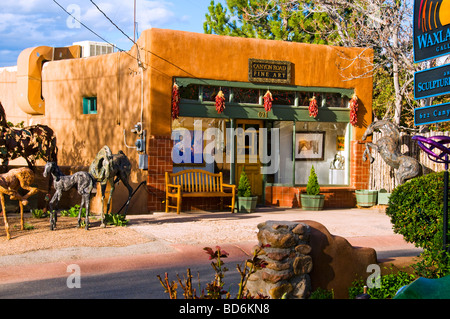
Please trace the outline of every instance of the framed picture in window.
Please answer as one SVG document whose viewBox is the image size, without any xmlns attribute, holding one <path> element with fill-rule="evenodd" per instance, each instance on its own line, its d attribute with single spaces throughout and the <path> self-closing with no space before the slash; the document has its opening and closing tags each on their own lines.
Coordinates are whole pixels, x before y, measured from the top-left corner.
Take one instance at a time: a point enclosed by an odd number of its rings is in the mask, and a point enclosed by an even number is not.
<svg viewBox="0 0 450 319">
<path fill-rule="evenodd" d="M 325 133 L 325 132 L 296 132 L 295 147 L 295 160 L 315 160 L 319 161 L 324 160 Z"/>
</svg>

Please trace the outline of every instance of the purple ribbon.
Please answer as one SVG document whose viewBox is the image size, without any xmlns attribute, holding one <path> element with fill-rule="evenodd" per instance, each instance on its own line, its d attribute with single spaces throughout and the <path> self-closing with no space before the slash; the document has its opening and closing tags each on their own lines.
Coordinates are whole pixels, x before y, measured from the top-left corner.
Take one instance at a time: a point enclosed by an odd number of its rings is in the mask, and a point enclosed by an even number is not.
<svg viewBox="0 0 450 319">
<path fill-rule="evenodd" d="M 420 146 L 422 150 L 426 152 L 430 160 L 439 163 L 443 163 L 448 164 L 450 161 L 447 155 L 450 155 L 450 149 L 443 145 L 450 144 L 450 136 L 432 136 L 428 138 L 421 136 L 413 136 L 412 139 L 417 141 L 418 145 Z M 437 149 L 441 151 L 439 155 L 433 150 Z"/>
</svg>

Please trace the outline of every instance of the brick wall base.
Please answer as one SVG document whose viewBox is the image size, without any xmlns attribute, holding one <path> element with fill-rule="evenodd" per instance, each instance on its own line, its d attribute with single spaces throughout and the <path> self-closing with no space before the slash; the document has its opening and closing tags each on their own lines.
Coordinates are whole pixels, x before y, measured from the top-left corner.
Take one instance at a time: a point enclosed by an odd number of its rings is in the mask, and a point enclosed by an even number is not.
<svg viewBox="0 0 450 319">
<path fill-rule="evenodd" d="M 165 210 L 165 171 L 172 172 L 173 167 L 171 155 L 173 142 L 170 136 L 152 136 L 149 138 L 148 153 L 148 171 L 147 188 L 149 192 L 148 199 L 148 212 L 161 211 Z"/>
<path fill-rule="evenodd" d="M 165 210 L 165 171 L 172 172 L 173 167 L 171 155 L 173 142 L 169 136 L 152 136 L 149 140 L 149 148 L 148 178 L 147 187 L 149 192 L 148 199 L 148 210 L 151 212 Z M 369 184 L 370 165 L 369 161 L 363 162 L 362 157 L 365 147 L 365 143 L 358 141 L 351 141 L 351 148 L 350 171 L 350 183 L 349 187 L 321 187 L 321 193 L 325 195 L 325 201 L 324 208 L 351 208 L 356 206 L 355 189 L 367 189 Z M 266 189 L 266 195 L 265 204 L 281 207 L 296 208 L 301 207 L 300 198 L 300 193 L 306 192 L 306 187 L 274 186 L 268 186 Z M 210 211 L 219 210 L 220 206 L 220 198 L 197 198 L 193 199 L 185 198 L 182 204 L 182 211 L 201 210 L 206 210 Z M 228 199 L 224 199 L 226 205 Z"/>
<path fill-rule="evenodd" d="M 301 204 L 300 193 L 306 193 L 306 187 L 275 186 L 266 186 L 266 195 L 265 204 L 279 207 L 294 208 L 301 208 Z M 321 194 L 325 195 L 325 199 L 324 208 L 351 208 L 356 206 L 355 189 L 348 187 L 321 187 Z"/>
</svg>

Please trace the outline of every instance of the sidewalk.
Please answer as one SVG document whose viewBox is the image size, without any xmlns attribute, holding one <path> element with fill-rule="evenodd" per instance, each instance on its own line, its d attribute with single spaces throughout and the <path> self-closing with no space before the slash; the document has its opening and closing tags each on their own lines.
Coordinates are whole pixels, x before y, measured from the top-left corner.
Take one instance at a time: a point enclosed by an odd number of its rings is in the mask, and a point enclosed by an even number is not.
<svg viewBox="0 0 450 319">
<path fill-rule="evenodd" d="M 0 282 L 7 283 L 67 276 L 67 265 L 75 263 L 82 268 L 84 274 L 97 274 L 147 268 L 180 265 L 188 266 L 199 263 L 208 263 L 207 256 L 202 249 L 207 246 L 213 247 L 220 246 L 230 253 L 229 260 L 243 261 L 246 257 L 245 252 L 251 253 L 251 249 L 257 242 L 257 224 L 267 220 L 290 221 L 313 220 L 323 224 L 332 234 L 344 237 L 354 246 L 375 248 L 379 260 L 390 261 L 397 257 L 416 256 L 422 251 L 403 240 L 402 236 L 393 233 L 389 217 L 380 209 L 346 209 L 315 211 L 305 211 L 298 209 L 279 209 L 271 207 L 264 207 L 251 214 L 232 214 L 228 212 L 190 212 L 178 214 L 170 213 L 157 213 L 146 215 L 129 215 L 129 228 L 149 239 L 146 243 L 121 247 L 101 247 L 95 248 L 77 247 L 54 250 L 40 250 L 18 255 L 0 256 Z"/>
</svg>

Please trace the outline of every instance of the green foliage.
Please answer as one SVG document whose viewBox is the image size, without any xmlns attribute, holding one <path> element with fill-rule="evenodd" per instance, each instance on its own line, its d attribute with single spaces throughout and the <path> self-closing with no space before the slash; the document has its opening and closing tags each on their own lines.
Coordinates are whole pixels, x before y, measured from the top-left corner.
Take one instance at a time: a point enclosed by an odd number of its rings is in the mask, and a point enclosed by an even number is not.
<svg viewBox="0 0 450 319">
<path fill-rule="evenodd" d="M 309 298 L 310 299 L 334 299 L 334 291 L 332 290 L 327 290 L 319 287 L 313 292 L 312 292 Z"/>
<path fill-rule="evenodd" d="M 403 271 L 399 271 L 396 273 L 392 273 L 381 276 L 381 283 L 380 288 L 368 288 L 367 292 L 370 296 L 371 299 L 392 299 L 400 288 L 413 282 L 418 277 Z M 362 294 L 364 291 L 365 282 L 361 279 L 352 282 L 352 286 L 348 288 L 349 295 L 349 299 L 355 299 L 357 295 Z"/>
<path fill-rule="evenodd" d="M 38 218 L 36 219 L 44 218 L 48 217 L 48 213 L 46 212 L 42 209 L 32 209 L 30 210 L 33 218 Z"/>
<path fill-rule="evenodd" d="M 227 8 L 224 8 L 221 3 L 215 4 L 215 1 L 211 1 L 204 24 L 204 33 L 209 34 L 228 35 L 233 36 L 264 39 L 268 39 L 289 41 L 322 44 L 326 44 L 333 39 L 337 37 L 337 34 L 331 34 L 324 29 L 333 27 L 327 15 L 323 13 L 316 13 L 306 12 L 300 9 L 299 4 L 278 2 L 267 0 L 226 0 Z"/>
<path fill-rule="evenodd" d="M 318 182 L 316 173 L 315 172 L 314 166 L 312 166 L 310 172 L 306 189 L 306 193 L 309 195 L 318 195 L 320 192 L 320 186 Z"/>
<path fill-rule="evenodd" d="M 443 252 L 443 178 L 444 172 L 438 173 L 431 173 L 425 176 L 415 178 L 396 188 L 392 193 L 389 200 L 389 205 L 385 212 L 390 218 L 395 232 L 403 235 L 404 239 L 424 249 L 421 255 L 421 259 L 414 267 L 417 275 L 427 278 L 439 278 L 450 274 L 450 254 Z"/>
<path fill-rule="evenodd" d="M 450 255 L 448 252 L 444 252 L 441 248 L 430 248 L 423 251 L 420 256 L 421 260 L 413 266 L 414 269 L 417 275 L 426 278 L 434 279 L 435 278 L 441 278 L 450 275 Z M 442 234 L 442 231 L 439 233 Z"/>
<path fill-rule="evenodd" d="M 443 172 L 438 173 L 433 173 L 415 178 L 395 188 L 392 193 L 389 199 L 389 205 L 385 212 L 390 218 L 393 225 L 394 232 L 403 235 L 405 240 L 425 249 L 437 248 L 442 245 L 442 236 L 439 236 L 439 232 L 442 228 L 443 224 Z"/>
<path fill-rule="evenodd" d="M 108 224 L 118 226 L 125 226 L 127 225 L 129 221 L 125 219 L 127 217 L 121 214 L 106 214 L 105 217 L 105 222 Z"/>
<path fill-rule="evenodd" d="M 252 195 L 251 185 L 247 175 L 245 172 L 245 169 L 243 169 L 241 173 L 237 192 L 239 197 L 251 197 Z"/>
<path fill-rule="evenodd" d="M 81 205 L 76 204 L 68 210 L 61 210 L 60 213 L 61 216 L 72 217 L 78 217 L 80 206 Z M 83 206 L 82 210 L 81 217 L 85 217 L 86 215 L 86 210 Z"/>
</svg>

